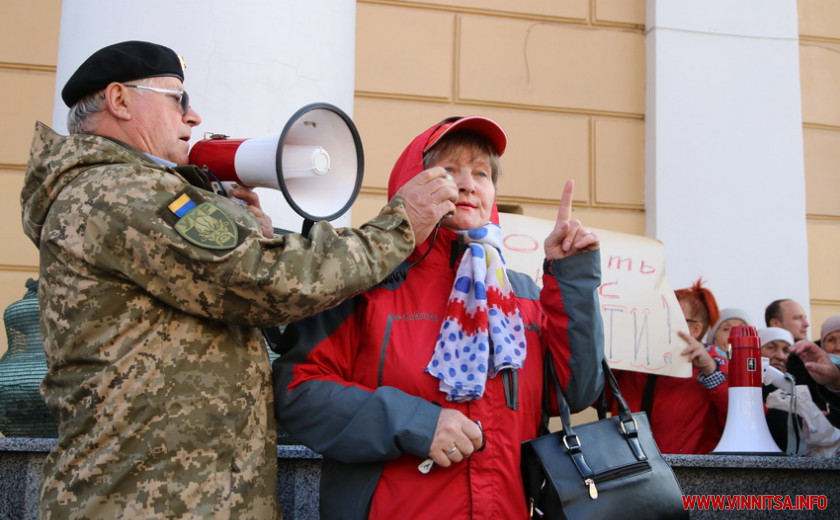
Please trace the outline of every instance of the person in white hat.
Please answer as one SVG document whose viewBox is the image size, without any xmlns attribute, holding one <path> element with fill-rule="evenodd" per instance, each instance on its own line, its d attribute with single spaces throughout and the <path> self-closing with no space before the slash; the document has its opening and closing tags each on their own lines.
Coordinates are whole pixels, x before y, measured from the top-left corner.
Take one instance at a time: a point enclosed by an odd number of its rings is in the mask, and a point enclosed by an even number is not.
<svg viewBox="0 0 840 520">
<path fill-rule="evenodd" d="M 788 455 L 799 455 L 816 457 L 835 456 L 840 448 L 840 430 L 832 425 L 815 402 L 807 385 L 797 383 L 791 375 L 786 375 L 787 384 L 781 381 L 776 384 L 765 384 L 763 388 L 765 403 L 767 407 L 766 420 L 772 436 L 781 449 Z M 770 359 L 770 366 L 786 373 L 786 362 L 794 341 L 793 335 L 787 330 L 777 327 L 770 327 L 757 331 L 761 342 L 762 356 Z"/>
<path fill-rule="evenodd" d="M 790 348 L 794 342 L 793 335 L 785 329 L 777 327 L 770 327 L 758 330 L 758 332 L 761 343 L 761 356 L 770 359 L 770 365 L 783 373 L 787 373 L 787 368 L 786 364 L 790 353 Z"/>
<path fill-rule="evenodd" d="M 820 339 L 816 342 L 805 340 L 797 341 L 792 348 L 787 363 L 788 372 L 794 376 L 799 384 L 804 384 L 808 386 L 817 406 L 826 413 L 828 419 L 835 427 L 840 427 L 840 374 L 840 315 L 833 315 L 824 321 L 820 330 Z"/>
<path fill-rule="evenodd" d="M 712 345 L 720 352 L 724 355 L 728 356 L 728 340 L 732 327 L 749 325 L 753 327 L 753 321 L 746 311 L 738 308 L 725 308 L 720 311 L 720 316 L 717 322 L 710 328 L 706 337 L 706 344 Z"/>
</svg>

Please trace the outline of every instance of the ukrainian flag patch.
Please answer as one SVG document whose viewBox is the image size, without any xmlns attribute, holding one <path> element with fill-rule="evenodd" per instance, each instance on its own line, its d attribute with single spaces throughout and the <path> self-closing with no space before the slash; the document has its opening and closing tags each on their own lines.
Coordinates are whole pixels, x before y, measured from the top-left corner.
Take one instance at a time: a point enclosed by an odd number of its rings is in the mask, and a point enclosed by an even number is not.
<svg viewBox="0 0 840 520">
<path fill-rule="evenodd" d="M 183 217 L 183 216 L 196 207 L 196 205 L 185 192 L 174 201 L 168 206 L 170 210 L 179 218 Z"/>
<path fill-rule="evenodd" d="M 184 192 L 176 200 L 169 204 L 168 208 L 178 219 L 174 226 L 175 230 L 184 238 L 191 243 L 203 248 L 221 250 L 235 248 L 238 243 L 238 228 L 229 215 L 216 205 L 210 202 L 203 202 L 198 205 Z"/>
</svg>

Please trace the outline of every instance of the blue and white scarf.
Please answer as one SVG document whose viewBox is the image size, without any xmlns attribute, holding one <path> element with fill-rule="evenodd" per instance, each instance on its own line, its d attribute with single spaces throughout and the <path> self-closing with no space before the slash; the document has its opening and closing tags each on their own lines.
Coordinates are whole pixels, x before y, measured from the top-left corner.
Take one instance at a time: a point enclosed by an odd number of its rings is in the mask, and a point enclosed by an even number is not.
<svg viewBox="0 0 840 520">
<path fill-rule="evenodd" d="M 491 223 L 483 227 L 461 232 L 467 245 L 459 265 L 436 346 L 426 371 L 441 380 L 439 387 L 449 401 L 463 402 L 481 398 L 485 390 L 487 377 L 495 377 L 500 370 L 522 368 L 526 355 L 525 333 L 521 313 L 517 307 L 501 254 L 501 228 Z"/>
</svg>

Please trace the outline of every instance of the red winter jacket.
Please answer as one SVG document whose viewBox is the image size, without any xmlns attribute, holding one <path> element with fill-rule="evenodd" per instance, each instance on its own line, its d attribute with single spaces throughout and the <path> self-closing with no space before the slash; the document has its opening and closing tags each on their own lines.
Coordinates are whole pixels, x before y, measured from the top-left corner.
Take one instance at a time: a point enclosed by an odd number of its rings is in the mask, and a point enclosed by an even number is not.
<svg viewBox="0 0 840 520">
<path fill-rule="evenodd" d="M 518 371 L 518 409 L 508 407 L 501 375 L 488 380 L 484 397 L 468 403 L 448 402 L 438 388 L 439 380 L 425 372 L 442 322 L 457 267 L 451 259 L 455 232 L 440 228 L 437 236 L 418 246 L 407 262 L 379 286 L 332 310 L 287 327 L 281 343 L 286 352 L 274 364 L 276 408 L 282 428 L 324 457 L 320 493 L 322 518 L 370 518 L 523 519 L 528 516 L 520 474 L 520 443 L 536 436 L 540 422 L 543 358 L 550 349 L 569 402 L 576 409 L 583 409 L 596 399 L 602 387 L 603 328 L 596 293 L 600 280 L 599 252 L 595 251 L 552 262 L 542 291 L 525 275 L 508 271 L 526 329 L 527 354 L 523 368 Z M 482 423 L 487 448 L 448 468 L 434 466 L 428 474 L 421 474 L 417 467 L 428 455 L 441 407 L 453 408 Z M 406 180 L 418 172 L 416 158 L 408 161 L 410 145 L 391 175 Z M 425 142 L 428 131 L 414 140 Z"/>
</svg>

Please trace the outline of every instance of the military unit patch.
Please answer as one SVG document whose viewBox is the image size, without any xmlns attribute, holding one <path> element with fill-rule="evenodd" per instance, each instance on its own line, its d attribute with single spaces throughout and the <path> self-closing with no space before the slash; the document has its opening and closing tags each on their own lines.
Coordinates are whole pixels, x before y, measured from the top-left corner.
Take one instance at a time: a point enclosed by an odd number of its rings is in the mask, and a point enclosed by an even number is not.
<svg viewBox="0 0 840 520">
<path fill-rule="evenodd" d="M 169 205 L 169 209 L 179 218 L 174 227 L 179 234 L 191 243 L 204 248 L 221 250 L 236 248 L 238 241 L 238 228 L 228 214 L 211 202 L 206 202 L 196 205 L 185 192 Z"/>
</svg>

